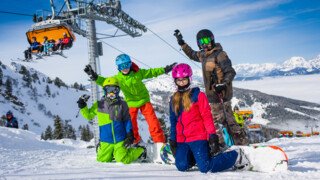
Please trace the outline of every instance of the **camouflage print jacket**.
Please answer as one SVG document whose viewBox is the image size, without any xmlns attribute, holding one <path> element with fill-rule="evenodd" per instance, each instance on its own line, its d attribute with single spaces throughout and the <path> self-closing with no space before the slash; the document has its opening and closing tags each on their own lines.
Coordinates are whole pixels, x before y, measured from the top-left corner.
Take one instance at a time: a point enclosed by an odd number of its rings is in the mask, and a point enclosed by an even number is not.
<svg viewBox="0 0 320 180">
<path fill-rule="evenodd" d="M 191 59 L 198 62 L 201 62 L 202 66 L 202 70 L 204 83 L 205 87 L 205 91 L 209 101 L 209 103 L 216 103 L 220 102 L 217 94 L 211 86 L 215 84 L 225 83 L 227 87 L 223 93 L 223 101 L 230 101 L 233 95 L 232 82 L 236 74 L 236 73 L 228 56 L 224 51 L 220 43 L 216 43 L 214 48 L 208 52 L 200 51 L 195 51 L 187 44 L 182 45 L 182 48 L 186 55 Z M 212 75 L 214 71 L 215 76 Z"/>
</svg>

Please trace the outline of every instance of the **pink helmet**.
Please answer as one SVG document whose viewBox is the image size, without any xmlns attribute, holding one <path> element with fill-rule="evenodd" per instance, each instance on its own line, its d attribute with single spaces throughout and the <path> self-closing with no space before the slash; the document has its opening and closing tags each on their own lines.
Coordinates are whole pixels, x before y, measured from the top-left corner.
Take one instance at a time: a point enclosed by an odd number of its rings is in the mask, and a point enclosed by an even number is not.
<svg viewBox="0 0 320 180">
<path fill-rule="evenodd" d="M 172 71 L 172 77 L 176 79 L 176 78 L 180 78 L 191 77 L 192 75 L 192 71 L 191 67 L 187 64 L 183 63 L 179 63 L 181 64 L 177 64 L 176 67 L 175 65 Z"/>
</svg>

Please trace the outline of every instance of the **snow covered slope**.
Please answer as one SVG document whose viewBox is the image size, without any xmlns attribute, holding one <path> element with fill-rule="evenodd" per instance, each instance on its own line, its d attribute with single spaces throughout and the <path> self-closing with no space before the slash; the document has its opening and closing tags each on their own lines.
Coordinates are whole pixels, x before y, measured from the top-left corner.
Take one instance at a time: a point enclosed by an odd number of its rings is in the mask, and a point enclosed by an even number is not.
<svg viewBox="0 0 320 180">
<path fill-rule="evenodd" d="M 320 137 L 316 136 L 308 138 L 274 139 L 264 144 L 268 144 L 278 145 L 286 151 L 289 159 L 289 171 L 282 173 L 265 173 L 242 171 L 227 171 L 213 174 L 213 173 L 202 174 L 198 171 L 180 172 L 172 165 L 162 165 L 146 163 L 134 163 L 129 165 L 125 165 L 118 163 L 98 163 L 95 159 L 95 149 L 87 149 L 86 146 L 91 144 L 80 141 L 73 141 L 65 139 L 56 141 L 45 142 L 39 140 L 39 136 L 33 133 L 27 131 L 0 127 L 0 139 L 1 143 L 0 150 L 0 179 L 5 179 L 9 180 L 14 179 L 30 179 L 34 180 L 39 179 L 122 179 L 179 179 L 183 180 L 190 179 L 220 179 L 224 178 L 231 179 L 293 179 L 318 179 L 320 176 Z M 24 139 L 26 141 L 27 147 L 21 144 Z"/>
<path fill-rule="evenodd" d="M 58 79 L 51 79 L 47 76 L 31 68 L 25 67 L 17 63 L 13 63 L 9 66 L 2 64 L 0 67 L 3 74 L 0 97 L 0 116 L 5 115 L 10 109 L 18 120 L 20 129 L 24 124 L 28 124 L 30 130 L 39 134 L 41 134 L 49 124 L 53 128 L 53 120 L 55 115 L 59 115 L 62 120 L 70 120 L 70 124 L 76 129 L 81 125 L 87 124 L 87 121 L 80 116 L 76 117 L 78 109 L 77 103 L 76 102 L 81 94 L 90 94 L 90 92 L 67 87 L 63 85 L 60 86 L 57 84 L 63 84 L 63 80 L 59 83 L 54 82 Z M 7 92 L 6 94 L 7 88 L 6 82 L 9 80 L 11 82 L 12 90 L 12 97 L 8 97 Z M 22 73 L 22 68 L 26 69 Z"/>
</svg>

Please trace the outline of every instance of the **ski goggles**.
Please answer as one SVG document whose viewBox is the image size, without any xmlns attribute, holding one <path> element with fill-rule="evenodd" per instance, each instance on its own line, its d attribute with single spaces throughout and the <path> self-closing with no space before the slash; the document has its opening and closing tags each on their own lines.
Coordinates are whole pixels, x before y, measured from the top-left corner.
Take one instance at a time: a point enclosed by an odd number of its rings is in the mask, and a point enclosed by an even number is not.
<svg viewBox="0 0 320 180">
<path fill-rule="evenodd" d="M 209 37 L 204 37 L 198 40 L 200 45 L 207 45 L 211 43 L 212 39 Z"/>
<path fill-rule="evenodd" d="M 127 62 L 129 63 L 123 63 L 118 65 L 118 70 L 121 71 L 125 69 L 130 69 L 131 65 L 131 62 Z"/>
<path fill-rule="evenodd" d="M 177 78 L 175 79 L 175 83 L 186 83 L 190 80 L 189 79 L 188 77 L 184 78 Z"/>
<path fill-rule="evenodd" d="M 118 86 L 105 86 L 103 89 L 106 95 L 107 94 L 114 93 L 115 94 L 119 93 L 120 89 Z"/>
</svg>

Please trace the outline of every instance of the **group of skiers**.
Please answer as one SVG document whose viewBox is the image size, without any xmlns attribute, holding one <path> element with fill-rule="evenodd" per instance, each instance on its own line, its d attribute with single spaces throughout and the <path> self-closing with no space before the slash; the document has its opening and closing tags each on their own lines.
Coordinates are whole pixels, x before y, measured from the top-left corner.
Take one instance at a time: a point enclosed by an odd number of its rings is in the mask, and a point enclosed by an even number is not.
<svg viewBox="0 0 320 180">
<path fill-rule="evenodd" d="M 36 51 L 38 53 L 42 53 L 42 55 L 50 55 L 50 51 L 51 52 L 59 50 L 62 50 L 72 46 L 73 39 L 70 37 L 65 33 L 63 33 L 62 38 L 61 37 L 57 43 L 54 39 L 50 39 L 46 36 L 43 37 L 43 41 L 42 43 L 38 42 L 36 37 L 32 37 L 31 40 L 30 47 L 28 47 L 28 49 L 24 51 L 25 60 L 29 60 L 32 59 L 32 52 Z"/>
<path fill-rule="evenodd" d="M 10 111 L 9 110 L 6 114 L 6 119 L 5 117 L 3 125 L 6 127 L 13 128 L 19 128 L 17 119 L 14 117 L 12 112 Z"/>
<path fill-rule="evenodd" d="M 82 114 L 86 119 L 91 120 L 97 115 L 100 132 L 100 145 L 97 150 L 97 160 L 101 162 L 111 162 L 113 158 L 118 162 L 127 164 L 136 160 L 144 160 L 146 156 L 146 150 L 139 134 L 137 120 L 137 116 L 139 109 L 148 123 L 150 134 L 154 143 L 153 162 L 161 163 L 160 150 L 166 141 L 164 133 L 150 101 L 150 95 L 142 80 L 159 76 L 171 72 L 177 90 L 170 98 L 170 133 L 169 144 L 176 161 L 175 165 L 179 171 L 185 171 L 192 167 L 196 164 L 201 172 L 217 172 L 232 168 L 246 168 L 248 162 L 240 149 L 232 150 L 227 148 L 233 145 L 248 145 L 248 140 L 245 132 L 235 121 L 231 107 L 232 90 L 232 82 L 236 73 L 232 66 L 231 61 L 219 43 L 215 43 L 214 34 L 209 30 L 205 29 L 198 32 L 197 37 L 197 44 L 201 51 L 195 51 L 186 44 L 180 31 L 176 30 L 174 35 L 182 49 L 189 58 L 202 64 L 202 69 L 205 88 L 205 93 L 200 91 L 199 87 L 191 87 L 192 81 L 192 68 L 186 63 L 174 63 L 160 68 L 140 69 L 126 54 L 122 54 L 117 57 L 115 62 L 119 70 L 118 74 L 111 77 L 100 77 L 88 64 L 84 70 L 91 79 L 103 87 L 104 95 L 101 100 L 94 103 L 92 107 L 88 108 L 85 99 L 80 98 L 77 102 Z M 121 100 L 119 96 L 120 89 L 123 93 L 125 101 Z"/>
</svg>

